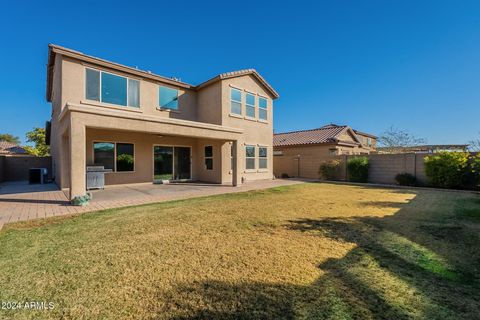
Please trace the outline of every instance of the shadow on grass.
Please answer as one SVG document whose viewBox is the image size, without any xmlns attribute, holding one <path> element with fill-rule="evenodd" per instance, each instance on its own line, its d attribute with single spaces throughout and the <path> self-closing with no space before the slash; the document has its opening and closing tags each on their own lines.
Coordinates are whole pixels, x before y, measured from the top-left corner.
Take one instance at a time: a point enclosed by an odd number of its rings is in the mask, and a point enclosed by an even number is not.
<svg viewBox="0 0 480 320">
<path fill-rule="evenodd" d="M 394 216 L 374 217 L 303 219 L 288 221 L 285 227 L 288 231 L 312 234 L 336 240 L 355 244 L 355 248 L 339 259 L 329 259 L 318 266 L 324 274 L 312 284 L 305 286 L 248 282 L 242 283 L 228 283 L 216 281 L 205 281 L 177 287 L 166 297 L 162 297 L 167 303 L 164 311 L 175 309 L 179 311 L 177 319 L 291 319 L 298 318 L 321 319 L 361 319 L 365 318 L 396 319 L 424 318 L 429 319 L 477 318 L 480 313 L 480 303 L 477 298 L 480 294 L 479 266 L 480 262 L 478 227 L 465 225 L 462 210 L 478 210 L 476 199 L 466 205 L 460 202 L 456 207 L 461 210 L 450 212 L 448 216 L 435 216 L 436 211 L 426 212 L 420 217 L 415 215 L 418 208 L 429 207 L 431 201 L 436 201 L 429 193 L 420 192 L 408 203 L 367 203 L 366 206 L 391 207 L 399 209 Z"/>
</svg>

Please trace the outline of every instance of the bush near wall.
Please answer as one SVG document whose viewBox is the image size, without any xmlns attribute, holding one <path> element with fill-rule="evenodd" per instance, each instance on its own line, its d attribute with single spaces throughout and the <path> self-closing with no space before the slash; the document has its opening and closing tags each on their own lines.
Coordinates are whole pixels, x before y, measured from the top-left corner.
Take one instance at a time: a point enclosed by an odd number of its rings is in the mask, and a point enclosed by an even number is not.
<svg viewBox="0 0 480 320">
<path fill-rule="evenodd" d="M 365 183 L 368 181 L 369 159 L 366 157 L 356 157 L 354 158 L 348 159 L 347 164 L 348 176 L 348 180 L 354 182 L 361 182 Z"/>
<path fill-rule="evenodd" d="M 461 188 L 465 186 L 465 182 L 467 179 L 470 172 L 469 163 L 469 154 L 461 152 L 441 152 L 439 153 L 425 158 L 425 173 L 428 179 L 429 184 L 434 187 L 445 188 Z"/>
<path fill-rule="evenodd" d="M 401 173 L 396 175 L 395 179 L 398 184 L 402 186 L 415 186 L 417 185 L 417 181 L 416 177 L 409 173 Z"/>
<path fill-rule="evenodd" d="M 321 163 L 319 169 L 319 175 L 320 179 L 325 180 L 335 180 L 341 162 L 338 160 L 328 160 Z"/>
<path fill-rule="evenodd" d="M 472 158 L 471 162 L 471 166 L 472 172 L 475 178 L 475 182 L 477 187 L 480 187 L 480 154 L 477 154 L 476 156 Z"/>
</svg>

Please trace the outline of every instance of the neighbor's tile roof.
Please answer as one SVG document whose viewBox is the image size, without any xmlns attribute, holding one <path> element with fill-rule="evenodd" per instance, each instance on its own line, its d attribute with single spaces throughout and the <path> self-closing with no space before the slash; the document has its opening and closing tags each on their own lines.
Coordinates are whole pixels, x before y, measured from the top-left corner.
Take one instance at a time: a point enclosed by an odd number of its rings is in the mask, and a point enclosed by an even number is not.
<svg viewBox="0 0 480 320">
<path fill-rule="evenodd" d="M 26 152 L 27 151 L 23 148 L 13 143 L 2 140 L 0 142 L 0 154 L 25 154 Z"/>
<path fill-rule="evenodd" d="M 342 132 L 348 128 L 348 126 L 328 125 L 316 129 L 297 131 L 284 133 L 274 134 L 273 145 L 276 146 L 287 146 L 296 145 L 315 144 L 330 143 L 334 143 L 338 141 L 338 137 Z"/>
</svg>

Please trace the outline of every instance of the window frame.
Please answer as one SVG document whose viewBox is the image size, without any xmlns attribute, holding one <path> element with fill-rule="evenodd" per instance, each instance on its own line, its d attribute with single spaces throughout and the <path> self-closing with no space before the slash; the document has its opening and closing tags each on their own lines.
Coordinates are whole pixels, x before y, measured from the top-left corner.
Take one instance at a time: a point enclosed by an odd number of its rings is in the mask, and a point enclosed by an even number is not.
<svg viewBox="0 0 480 320">
<path fill-rule="evenodd" d="M 179 100 L 180 92 L 178 89 L 170 87 L 163 85 L 158 85 L 158 109 L 166 111 L 168 110 L 169 111 L 179 112 L 180 108 Z M 177 107 L 176 109 L 167 107 L 163 107 L 160 105 L 161 93 L 160 95 L 161 88 L 164 88 L 176 91 L 177 95 L 176 97 Z"/>
<path fill-rule="evenodd" d="M 268 146 L 260 145 L 258 147 L 258 169 L 261 170 L 268 170 Z M 265 157 L 261 156 L 260 151 L 260 149 L 265 149 L 266 156 Z M 260 160 L 265 160 L 266 164 L 264 168 L 262 168 L 260 164 Z"/>
<path fill-rule="evenodd" d="M 237 88 L 231 87 L 230 88 L 230 114 L 236 115 L 239 116 L 243 115 L 243 90 Z M 235 103 L 239 103 L 240 105 L 240 113 L 233 112 L 232 108 L 232 104 Z M 234 100 L 233 101 L 232 92 L 234 91 L 238 91 L 240 94 L 240 101 Z"/>
<path fill-rule="evenodd" d="M 123 173 L 126 172 L 135 172 L 135 162 L 136 164 L 135 157 L 135 145 L 134 143 L 122 142 L 116 142 L 115 145 L 115 172 Z M 133 151 L 133 170 L 122 171 L 118 171 L 117 163 L 118 159 L 117 160 L 118 154 L 118 149 L 117 145 L 119 144 L 128 145 L 132 145 Z"/>
<path fill-rule="evenodd" d="M 268 121 L 268 98 L 261 96 L 259 96 L 258 99 L 258 106 L 259 110 L 258 114 L 258 119 L 261 121 Z M 262 108 L 260 102 L 262 99 L 265 100 L 266 105 L 265 108 Z M 266 118 L 262 118 L 261 115 L 261 110 L 264 110 L 266 115 Z"/>
<path fill-rule="evenodd" d="M 257 169 L 256 162 L 256 157 L 257 153 L 256 149 L 257 149 L 255 145 L 251 145 L 247 144 L 245 146 L 245 170 L 255 170 Z M 248 147 L 252 147 L 254 152 L 252 153 L 254 153 L 253 157 L 249 156 L 247 156 L 247 148 L 250 148 Z M 247 165 L 249 159 L 253 159 L 253 164 L 254 164 L 253 168 L 248 168 Z"/>
<path fill-rule="evenodd" d="M 118 107 L 123 108 L 131 108 L 137 110 L 141 108 L 140 99 L 141 101 L 140 92 L 141 82 L 139 79 L 126 76 L 117 73 L 106 71 L 99 69 L 87 66 L 85 66 L 84 80 L 84 94 L 85 100 L 104 104 Z M 126 79 L 126 105 L 118 104 L 107 102 L 102 101 L 102 74 L 104 73 L 108 74 Z M 87 86 L 88 88 L 87 79 L 87 70 L 90 70 L 99 72 L 99 79 L 98 83 L 99 87 L 99 100 L 92 100 L 87 97 Z M 133 106 L 129 105 L 129 91 L 130 81 L 134 81 L 138 82 L 138 106 Z"/>
<path fill-rule="evenodd" d="M 204 148 L 204 160 L 205 170 L 209 171 L 213 171 L 214 169 L 214 162 L 213 158 L 214 154 L 213 149 L 214 151 L 213 145 L 205 145 Z M 207 156 L 206 153 L 206 148 L 209 147 L 211 148 L 211 156 Z M 211 169 L 208 168 L 207 164 L 207 160 L 211 160 Z"/>
<path fill-rule="evenodd" d="M 253 119 L 257 118 L 256 117 L 257 112 L 256 111 L 256 94 L 251 93 L 247 91 L 245 91 L 245 117 Z M 253 98 L 253 105 L 249 104 L 248 101 L 248 96 L 252 96 Z M 252 108 L 253 108 L 253 116 L 248 115 L 248 111 L 249 107 Z"/>
<path fill-rule="evenodd" d="M 136 150 L 135 143 L 131 142 L 124 142 L 100 140 L 93 140 L 92 143 L 92 156 L 93 164 L 95 164 L 95 144 L 98 143 L 110 143 L 114 145 L 114 151 L 113 149 L 114 155 L 114 168 L 112 169 L 112 173 L 134 173 L 136 169 Z M 117 144 L 131 144 L 133 147 L 133 157 L 134 161 L 133 166 L 133 171 L 117 171 Z"/>
</svg>

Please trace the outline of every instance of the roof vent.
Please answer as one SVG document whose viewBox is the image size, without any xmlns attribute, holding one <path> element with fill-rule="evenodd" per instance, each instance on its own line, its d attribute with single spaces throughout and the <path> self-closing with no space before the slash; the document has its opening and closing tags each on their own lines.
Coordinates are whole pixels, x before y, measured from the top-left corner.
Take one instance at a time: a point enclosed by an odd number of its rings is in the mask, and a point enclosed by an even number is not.
<svg viewBox="0 0 480 320">
<path fill-rule="evenodd" d="M 171 77 L 172 80 L 180 82 L 182 80 L 179 78 L 175 77 Z"/>
</svg>

